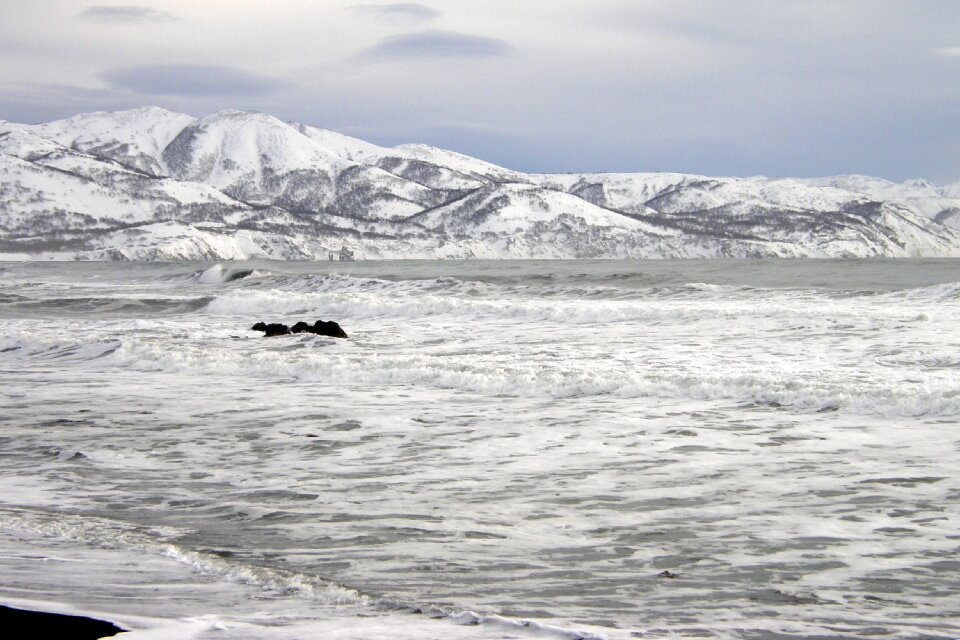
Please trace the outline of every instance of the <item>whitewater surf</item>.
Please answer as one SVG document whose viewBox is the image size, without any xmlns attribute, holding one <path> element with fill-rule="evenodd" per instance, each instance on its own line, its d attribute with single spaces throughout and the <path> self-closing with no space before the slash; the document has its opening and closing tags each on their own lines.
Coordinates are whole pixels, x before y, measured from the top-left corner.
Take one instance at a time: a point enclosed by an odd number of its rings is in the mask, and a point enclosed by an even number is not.
<svg viewBox="0 0 960 640">
<path fill-rule="evenodd" d="M 953 260 L 873 261 L 597 261 L 110 264 L 5 263 L 0 274 L 0 604 L 105 618 L 137 634 L 181 638 L 658 638 L 956 637 L 958 462 L 960 402 L 960 262 Z M 300 334 L 266 337 L 249 327 L 263 317 L 279 322 L 336 319 L 349 339 Z"/>
</svg>

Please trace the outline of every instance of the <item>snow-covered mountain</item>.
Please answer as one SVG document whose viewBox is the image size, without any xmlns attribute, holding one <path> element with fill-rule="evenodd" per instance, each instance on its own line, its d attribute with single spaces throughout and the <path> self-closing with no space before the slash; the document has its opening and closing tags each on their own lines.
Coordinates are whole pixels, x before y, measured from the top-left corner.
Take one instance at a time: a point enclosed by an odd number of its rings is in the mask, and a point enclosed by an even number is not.
<svg viewBox="0 0 960 640">
<path fill-rule="evenodd" d="M 960 256 L 960 183 L 941 188 L 919 180 L 899 184 L 857 175 L 815 179 L 720 178 L 682 174 L 523 174 L 453 152 L 418 144 L 384 148 L 331 131 L 251 112 L 223 111 L 199 119 L 153 107 L 112 113 L 96 112 L 35 126 L 0 121 L 0 258 L 184 260 L 188 259 L 325 259 L 346 249 L 358 258 L 770 257 Z"/>
</svg>

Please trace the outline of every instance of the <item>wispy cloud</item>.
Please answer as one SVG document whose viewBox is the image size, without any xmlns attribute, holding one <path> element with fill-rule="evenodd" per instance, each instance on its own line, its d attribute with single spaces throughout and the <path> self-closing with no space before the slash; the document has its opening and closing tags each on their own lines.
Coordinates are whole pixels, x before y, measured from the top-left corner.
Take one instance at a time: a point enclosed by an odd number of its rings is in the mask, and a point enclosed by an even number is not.
<svg viewBox="0 0 960 640">
<path fill-rule="evenodd" d="M 935 50 L 936 55 L 943 57 L 960 57 L 960 47 L 946 47 L 944 48 L 939 48 Z"/>
<path fill-rule="evenodd" d="M 384 61 L 400 59 L 426 60 L 433 59 L 493 57 L 510 55 L 514 48 L 504 40 L 450 31 L 424 31 L 388 37 L 378 43 L 360 52 L 359 57 L 364 60 L 373 61 Z"/>
<path fill-rule="evenodd" d="M 283 87 L 287 84 L 276 78 L 230 67 L 182 64 L 150 65 L 120 68 L 101 73 L 100 77 L 114 88 L 127 90 L 149 95 L 186 96 L 215 96 L 234 97 L 270 94 Z"/>
<path fill-rule="evenodd" d="M 178 21 L 180 18 L 174 14 L 149 7 L 140 5 L 95 5 L 87 8 L 76 15 L 81 18 L 94 21 L 110 23 L 131 23 L 164 22 Z"/>
<path fill-rule="evenodd" d="M 367 4 L 358 5 L 350 9 L 358 12 L 368 14 L 383 19 L 391 21 L 414 22 L 430 22 L 441 15 L 440 11 L 432 7 L 418 3 L 407 2 L 405 3 Z"/>
</svg>

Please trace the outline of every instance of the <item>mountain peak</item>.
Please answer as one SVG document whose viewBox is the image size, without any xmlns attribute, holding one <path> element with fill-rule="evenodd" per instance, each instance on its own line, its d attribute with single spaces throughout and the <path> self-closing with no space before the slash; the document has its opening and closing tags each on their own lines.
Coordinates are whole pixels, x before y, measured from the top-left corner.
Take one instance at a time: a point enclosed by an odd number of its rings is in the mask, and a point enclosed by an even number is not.
<svg viewBox="0 0 960 640">
<path fill-rule="evenodd" d="M 264 112 L 253 110 L 223 109 L 202 117 L 200 121 L 233 120 L 244 120 L 254 122 L 283 122 L 275 117 Z"/>
<path fill-rule="evenodd" d="M 660 173 L 526 174 L 428 144 L 406 144 L 387 149 L 330 130 L 282 121 L 264 112 L 226 109 L 199 118 L 150 106 L 122 111 L 88 113 L 40 125 L 2 124 L 0 139 L 0 241 L 22 254 L 53 247 L 53 257 L 176 259 L 225 257 L 323 258 L 345 246 L 359 257 L 745 257 L 960 256 L 960 193 L 957 186 L 938 188 L 919 180 L 901 183 L 857 175 L 817 179 L 732 178 Z"/>
</svg>

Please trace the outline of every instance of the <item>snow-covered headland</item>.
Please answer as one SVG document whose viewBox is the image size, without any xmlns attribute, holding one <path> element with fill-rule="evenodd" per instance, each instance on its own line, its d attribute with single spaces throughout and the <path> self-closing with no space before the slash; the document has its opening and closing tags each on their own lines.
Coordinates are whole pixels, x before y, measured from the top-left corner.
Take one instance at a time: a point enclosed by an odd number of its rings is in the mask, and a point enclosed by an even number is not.
<svg viewBox="0 0 960 640">
<path fill-rule="evenodd" d="M 525 174 L 442 149 L 417 144 L 383 148 L 327 130 L 283 121 L 259 112 L 222 111 L 199 119 L 153 107 L 112 113 L 96 112 L 34 126 L 0 121 L 0 259 L 186 260 L 281 259 L 376 258 L 614 258 L 960 256 L 960 183 L 941 188 L 919 180 L 899 184 L 861 175 L 815 179 L 723 178 L 671 173 L 603 174 Z"/>
</svg>

